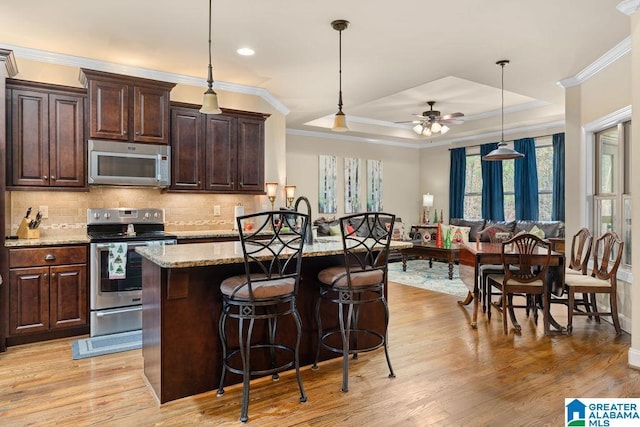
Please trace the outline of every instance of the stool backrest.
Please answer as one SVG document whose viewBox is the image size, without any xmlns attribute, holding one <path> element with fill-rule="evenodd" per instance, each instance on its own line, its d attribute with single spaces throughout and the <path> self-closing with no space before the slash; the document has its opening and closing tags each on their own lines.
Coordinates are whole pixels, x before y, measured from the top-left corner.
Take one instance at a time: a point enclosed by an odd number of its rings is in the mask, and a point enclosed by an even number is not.
<svg viewBox="0 0 640 427">
<path fill-rule="evenodd" d="M 253 299 L 253 292 L 252 283 L 289 278 L 295 278 L 295 294 L 298 288 L 303 249 L 305 241 L 305 233 L 308 227 L 309 215 L 298 212 L 281 210 L 279 211 L 265 211 L 237 217 L 237 221 L 249 289 L 250 298 Z M 247 230 L 246 224 L 252 224 L 251 229 Z"/>
<path fill-rule="evenodd" d="M 395 220 L 395 215 L 381 212 L 367 212 L 340 217 L 340 223 L 345 259 L 345 264 L 347 268 L 347 282 L 351 284 L 350 274 L 367 270 L 381 270 L 383 274 L 383 283 L 386 283 L 389 248 Z"/>
<path fill-rule="evenodd" d="M 593 238 L 588 228 L 582 228 L 573 236 L 571 248 L 571 253 L 569 263 L 569 267 L 573 270 L 580 271 L 586 275 L 588 262 L 591 254 Z"/>
<path fill-rule="evenodd" d="M 591 276 L 605 280 L 615 280 L 618 268 L 621 261 L 624 246 L 624 242 L 620 240 L 615 232 L 611 231 L 605 233 L 596 240 L 593 253 L 594 264 Z"/>
</svg>

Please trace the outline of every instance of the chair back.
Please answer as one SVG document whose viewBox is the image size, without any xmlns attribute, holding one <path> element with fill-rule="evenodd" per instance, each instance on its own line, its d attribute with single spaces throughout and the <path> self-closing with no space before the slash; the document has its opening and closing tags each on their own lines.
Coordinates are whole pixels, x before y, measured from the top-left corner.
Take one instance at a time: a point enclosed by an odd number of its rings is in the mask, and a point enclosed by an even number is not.
<svg viewBox="0 0 640 427">
<path fill-rule="evenodd" d="M 571 248 L 571 253 L 569 263 L 569 268 L 573 270 L 580 271 L 584 274 L 587 274 L 588 262 L 591 254 L 593 238 L 588 228 L 582 228 L 573 236 Z"/>
<path fill-rule="evenodd" d="M 253 292 L 254 284 L 267 281 L 274 281 L 291 278 L 296 279 L 293 294 L 297 294 L 299 285 L 302 254 L 305 241 L 305 233 L 308 227 L 309 215 L 293 211 L 265 211 L 237 217 L 237 222 L 243 254 L 246 277 L 250 300 L 255 299 Z M 242 225 L 247 222 L 254 224 L 251 230 L 247 230 Z"/>
<path fill-rule="evenodd" d="M 614 284 L 616 277 L 618 268 L 621 261 L 624 246 L 624 242 L 620 240 L 615 232 L 609 231 L 600 236 L 595 242 L 593 257 L 593 265 L 592 276 L 604 280 L 611 280 Z"/>
<path fill-rule="evenodd" d="M 498 224 L 492 224 L 481 230 L 477 233 L 476 237 L 476 241 L 488 241 L 491 243 L 500 243 L 510 239 L 513 237 L 513 232 L 502 225 Z"/>
<path fill-rule="evenodd" d="M 546 284 L 546 274 L 550 260 L 551 251 L 551 247 L 550 243 L 543 240 L 534 235 L 526 233 L 515 235 L 513 238 L 502 243 L 502 249 L 501 256 L 504 268 L 505 282 L 511 279 L 523 283 L 528 283 L 541 280 Z"/>
<path fill-rule="evenodd" d="M 377 270 L 382 272 L 382 283 L 386 283 L 390 241 L 392 236 L 395 219 L 395 215 L 381 212 L 366 212 L 345 216 L 340 218 L 341 231 L 347 276 L 347 283 L 351 288 L 352 282 L 352 275 L 365 271 L 373 273 Z"/>
</svg>

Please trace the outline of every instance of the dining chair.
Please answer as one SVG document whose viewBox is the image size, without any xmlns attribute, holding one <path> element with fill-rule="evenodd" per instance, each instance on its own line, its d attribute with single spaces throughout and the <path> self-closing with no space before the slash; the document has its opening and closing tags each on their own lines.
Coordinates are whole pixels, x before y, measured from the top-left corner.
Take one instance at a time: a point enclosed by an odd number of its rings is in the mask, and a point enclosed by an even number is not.
<svg viewBox="0 0 640 427">
<path fill-rule="evenodd" d="M 217 394 L 223 396 L 226 371 L 241 375 L 243 379 L 240 422 L 248 421 L 250 377 L 271 375 L 274 381 L 279 379 L 278 372 L 295 368 L 300 395 L 299 402 L 306 402 L 307 398 L 302 383 L 299 364 L 299 349 L 302 333 L 302 322 L 296 305 L 296 301 L 300 280 L 302 254 L 309 216 L 298 212 L 267 211 L 237 217 L 237 221 L 244 262 L 244 274 L 229 277 L 222 281 L 220 288 L 223 300 L 222 312 L 219 321 L 219 332 L 222 344 L 223 361 L 221 378 Z M 296 327 L 295 343 L 291 344 L 290 329 L 284 326 L 282 335 L 278 341 L 278 319 L 291 315 Z M 233 339 L 226 333 L 229 319 L 237 320 L 238 324 L 230 327 L 237 330 L 237 338 Z M 249 231 L 243 227 L 245 221 L 255 226 Z"/>
<path fill-rule="evenodd" d="M 565 274 L 570 275 L 578 274 L 583 275 L 587 275 L 588 263 L 591 254 L 593 237 L 588 228 L 582 228 L 573 236 L 572 241 L 570 257 L 569 262 L 565 270 Z"/>
<path fill-rule="evenodd" d="M 343 248 L 343 264 L 324 269 L 318 273 L 320 292 L 316 304 L 316 318 L 318 330 L 318 343 L 315 362 L 311 368 L 318 369 L 317 363 L 322 348 L 342 355 L 343 367 L 342 392 L 348 392 L 349 355 L 353 355 L 353 359 L 357 359 L 359 353 L 367 352 L 383 347 L 391 378 L 395 377 L 389 357 L 387 331 L 389 320 L 389 309 L 385 293 L 387 281 L 389 249 L 395 215 L 376 212 L 368 212 L 350 215 L 340 218 L 340 225 Z M 320 315 L 322 302 L 337 304 L 338 326 L 324 331 Z M 366 328 L 361 321 L 380 312 L 375 310 L 374 304 L 381 304 L 384 318 L 383 330 L 375 330 Z M 384 227 L 385 223 L 390 223 L 391 227 Z M 365 312 L 365 306 L 371 308 Z"/>
<path fill-rule="evenodd" d="M 490 320 L 492 306 L 502 313 L 504 334 L 508 334 L 507 310 L 515 329 L 518 333 L 522 328 L 517 321 L 513 308 L 531 308 L 531 296 L 540 296 L 542 301 L 544 330 L 545 336 L 550 334 L 550 305 L 547 280 L 547 270 L 549 265 L 551 253 L 551 244 L 529 233 L 521 233 L 502 243 L 501 256 L 503 267 L 503 274 L 489 274 L 488 279 L 489 284 L 488 291 L 488 316 Z M 492 291 L 494 287 L 500 290 L 502 295 L 499 303 L 492 303 Z M 514 304 L 513 295 L 527 295 L 526 304 Z"/>
<path fill-rule="evenodd" d="M 596 322 L 600 323 L 600 316 L 611 316 L 616 333 L 621 335 L 621 330 L 617 307 L 617 271 L 621 261 L 624 245 L 615 232 L 610 231 L 605 233 L 596 240 L 593 250 L 593 268 L 590 275 L 572 275 L 566 277 L 565 286 L 568 296 L 568 314 L 567 333 L 571 335 L 573 327 L 573 316 L 595 316 Z M 597 309 L 596 294 L 609 294 L 610 310 L 604 312 Z M 575 296 L 579 292 L 588 295 L 588 301 L 585 305 L 585 311 L 575 306 Z"/>
<path fill-rule="evenodd" d="M 513 231 L 500 224 L 492 224 L 477 232 L 476 237 L 476 242 L 487 241 L 490 243 L 500 243 L 513 237 Z M 490 274 L 502 274 L 503 265 L 497 265 L 487 264 L 481 266 L 479 270 L 480 280 L 481 278 L 482 304 L 483 312 L 486 312 L 488 302 L 488 281 L 487 279 Z"/>
</svg>

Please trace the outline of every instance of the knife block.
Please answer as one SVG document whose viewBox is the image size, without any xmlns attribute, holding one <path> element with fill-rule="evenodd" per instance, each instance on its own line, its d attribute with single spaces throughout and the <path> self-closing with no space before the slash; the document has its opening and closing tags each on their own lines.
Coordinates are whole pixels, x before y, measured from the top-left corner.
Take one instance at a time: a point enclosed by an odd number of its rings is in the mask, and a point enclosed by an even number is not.
<svg viewBox="0 0 640 427">
<path fill-rule="evenodd" d="M 40 229 L 28 229 L 29 220 L 26 218 L 22 218 L 22 220 L 17 231 L 18 237 L 22 239 L 33 239 L 40 238 Z"/>
</svg>

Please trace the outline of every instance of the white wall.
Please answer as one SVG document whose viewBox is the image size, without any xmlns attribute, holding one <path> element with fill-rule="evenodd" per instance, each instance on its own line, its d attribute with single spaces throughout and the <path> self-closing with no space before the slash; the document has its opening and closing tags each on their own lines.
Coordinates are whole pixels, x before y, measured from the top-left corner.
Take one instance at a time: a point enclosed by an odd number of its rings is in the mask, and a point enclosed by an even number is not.
<svg viewBox="0 0 640 427">
<path fill-rule="evenodd" d="M 411 148 L 400 148 L 392 146 L 372 144 L 348 140 L 288 134 L 286 154 L 287 174 L 287 182 L 296 186 L 296 196 L 306 196 L 311 203 L 313 219 L 317 219 L 319 215 L 327 217 L 339 217 L 344 214 L 344 157 L 361 158 L 366 173 L 366 160 L 383 160 L 383 210 L 401 217 L 405 225 L 415 224 L 420 220 L 422 199 L 420 191 L 419 160 L 419 150 Z M 318 214 L 318 169 L 319 155 L 336 155 L 338 170 L 337 182 L 338 212 L 334 214 Z M 366 208 L 366 175 L 362 183 L 362 206 Z"/>
</svg>

